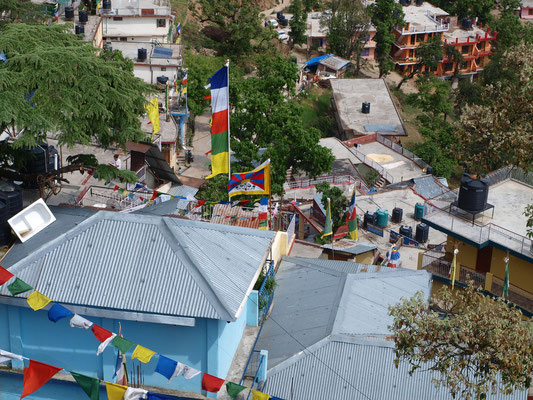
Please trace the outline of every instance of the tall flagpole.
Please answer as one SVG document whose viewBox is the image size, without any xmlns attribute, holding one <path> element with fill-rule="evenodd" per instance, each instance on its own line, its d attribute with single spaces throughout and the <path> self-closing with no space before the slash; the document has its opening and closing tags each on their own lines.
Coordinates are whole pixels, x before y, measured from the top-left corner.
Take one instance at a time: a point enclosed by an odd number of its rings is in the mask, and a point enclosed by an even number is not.
<svg viewBox="0 0 533 400">
<path fill-rule="evenodd" d="M 227 108 L 228 116 L 228 184 L 231 177 L 231 146 L 230 142 L 231 138 L 230 133 L 230 112 L 229 91 L 229 58 L 226 63 L 227 69 L 227 89 L 228 109 Z"/>
</svg>

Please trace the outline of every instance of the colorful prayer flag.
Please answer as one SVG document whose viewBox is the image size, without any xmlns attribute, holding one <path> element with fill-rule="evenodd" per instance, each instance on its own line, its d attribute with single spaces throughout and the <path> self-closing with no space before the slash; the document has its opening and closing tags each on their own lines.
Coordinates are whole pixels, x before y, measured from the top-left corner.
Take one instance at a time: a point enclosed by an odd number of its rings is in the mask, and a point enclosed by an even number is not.
<svg viewBox="0 0 533 400">
<path fill-rule="evenodd" d="M 127 353 L 135 344 L 135 343 L 117 335 L 113 340 L 111 343 L 121 352 L 123 353 Z"/>
<path fill-rule="evenodd" d="M 48 319 L 53 322 L 56 322 L 61 319 L 69 316 L 73 314 L 72 311 L 71 311 L 64 307 L 59 304 L 55 303 L 48 311 Z"/>
<path fill-rule="evenodd" d="M 251 389 L 252 395 L 253 400 L 268 400 L 270 399 L 270 395 L 253 389 Z"/>
<path fill-rule="evenodd" d="M 100 355 L 108 346 L 116 336 L 116 334 L 115 333 L 112 333 L 112 335 L 99 344 L 96 355 Z"/>
<path fill-rule="evenodd" d="M 113 333 L 95 324 L 94 323 L 91 329 L 94 335 L 99 342 L 103 342 L 107 339 L 111 337 Z"/>
<path fill-rule="evenodd" d="M 331 209 L 330 198 L 327 198 L 327 204 L 328 204 L 326 212 L 326 219 L 323 233 L 321 237 L 322 239 L 326 236 L 328 236 L 332 235 L 332 226 L 331 213 Z"/>
<path fill-rule="evenodd" d="M 202 389 L 207 391 L 210 392 L 215 393 L 219 392 L 221 388 L 225 381 L 224 380 L 212 375 L 205 373 L 204 372 L 202 379 Z"/>
<path fill-rule="evenodd" d="M 182 87 L 182 91 L 181 92 L 180 97 L 182 97 L 186 98 L 187 94 L 187 86 L 188 81 L 187 76 L 187 71 L 185 71 L 185 73 L 181 83 Z"/>
<path fill-rule="evenodd" d="M 176 397 L 172 396 L 169 396 L 164 394 L 148 392 L 147 397 L 148 400 L 176 400 Z"/>
<path fill-rule="evenodd" d="M 146 363 L 150 362 L 151 358 L 156 354 L 155 352 L 140 345 L 137 345 L 131 357 L 133 359 L 139 359 L 141 362 Z"/>
<path fill-rule="evenodd" d="M 33 288 L 19 278 L 16 278 L 14 282 L 7 286 L 8 289 L 10 293 L 14 296 L 28 291 L 32 289 L 34 289 Z"/>
<path fill-rule="evenodd" d="M 230 198 L 233 196 L 242 194 L 247 195 L 270 194 L 270 159 L 251 171 L 232 174 L 228 184 L 228 193 Z"/>
<path fill-rule="evenodd" d="M 11 279 L 14 275 L 4 268 L 0 266 L 0 285 L 2 285 Z"/>
<path fill-rule="evenodd" d="M 456 258 L 459 251 L 458 249 L 455 249 L 453 255 L 454 253 L 450 270 L 451 276 L 452 289 L 454 287 L 456 272 Z"/>
<path fill-rule="evenodd" d="M 178 363 L 178 365 L 177 369 L 182 367 L 183 365 L 183 370 L 182 374 L 185 379 L 191 379 L 200 374 L 202 372 L 189 366 Z"/>
<path fill-rule="evenodd" d="M 73 372 L 69 371 L 70 373 L 83 390 L 88 396 L 92 400 L 99 400 L 99 391 L 100 387 L 98 379 Z"/>
<path fill-rule="evenodd" d="M 37 311 L 43 308 L 51 302 L 52 300 L 46 296 L 36 290 L 29 295 L 27 299 L 27 302 L 34 311 Z"/>
<path fill-rule="evenodd" d="M 212 174 L 205 178 L 208 179 L 220 174 L 229 172 L 229 75 L 229 67 L 226 65 L 220 69 L 209 79 L 212 99 L 212 115 L 211 138 L 211 162 Z"/>
<path fill-rule="evenodd" d="M 127 389 L 127 386 L 125 386 L 108 382 L 105 382 L 107 395 L 108 396 L 108 400 L 122 400 L 124 399 L 124 395 Z"/>
<path fill-rule="evenodd" d="M 351 239 L 357 241 L 358 239 L 357 213 L 356 210 L 356 189 L 354 185 L 353 191 L 348 210 L 346 219 L 347 221 L 349 236 Z"/>
<path fill-rule="evenodd" d="M 240 393 L 247 388 L 244 386 L 239 385 L 232 382 L 227 382 L 226 385 L 226 390 L 229 396 L 233 399 L 235 399 L 238 395 Z"/>
<path fill-rule="evenodd" d="M 70 321 L 70 326 L 73 327 L 85 329 L 89 329 L 93 324 L 94 323 L 77 314 L 74 314 Z"/>
<path fill-rule="evenodd" d="M 158 98 L 154 97 L 151 102 L 148 103 L 145 107 L 149 119 L 152 124 L 152 135 L 153 135 L 159 132 L 160 128 L 159 117 L 159 113 Z"/>
<path fill-rule="evenodd" d="M 21 399 L 33 393 L 45 384 L 58 372 L 62 369 L 57 367 L 31 360 L 30 359 L 29 366 L 24 370 L 23 389 Z"/>
<path fill-rule="evenodd" d="M 176 370 L 177 364 L 177 362 L 167 357 L 160 355 L 159 354 L 158 361 L 155 371 L 156 372 L 162 375 L 168 379 L 170 383 L 170 381 L 173 377 Z"/>
<path fill-rule="evenodd" d="M 132 400 L 147 399 L 148 391 L 144 389 L 138 388 L 128 387 L 124 395 L 124 400 Z"/>
<path fill-rule="evenodd" d="M 502 297 L 508 297 L 509 287 L 509 273 L 510 275 L 509 266 L 509 257 L 505 257 L 506 266 L 505 271 L 505 276 L 502 294 Z"/>
</svg>

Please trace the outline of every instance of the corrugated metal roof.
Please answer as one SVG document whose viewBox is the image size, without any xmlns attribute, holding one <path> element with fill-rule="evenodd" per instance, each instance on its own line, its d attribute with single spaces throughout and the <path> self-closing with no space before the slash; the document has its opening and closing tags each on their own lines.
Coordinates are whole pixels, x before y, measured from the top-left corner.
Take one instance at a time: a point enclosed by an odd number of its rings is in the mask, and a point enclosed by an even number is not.
<svg viewBox="0 0 533 400">
<path fill-rule="evenodd" d="M 348 64 L 349 64 L 349 61 L 333 55 L 330 55 L 332 56 L 320 60 L 320 64 L 321 64 L 327 67 L 336 71 L 340 70 Z"/>
<path fill-rule="evenodd" d="M 444 193 L 450 190 L 444 186 L 443 186 L 439 180 L 431 175 L 427 175 L 429 176 L 425 176 L 413 179 L 413 188 L 415 192 L 426 199 L 431 199 Z"/>
<path fill-rule="evenodd" d="M 171 48 L 167 48 L 159 46 L 155 46 L 153 50 L 152 57 L 153 58 L 172 58 L 173 56 L 173 49 Z"/>
<path fill-rule="evenodd" d="M 217 204 L 213 207 L 211 223 L 244 227 L 259 229 L 259 213 L 255 211 L 245 209 L 239 206 L 232 207 L 230 204 Z"/>
<path fill-rule="evenodd" d="M 376 249 L 377 245 L 369 243 L 362 242 L 345 239 L 340 240 L 336 241 L 332 244 L 328 244 L 322 245 L 322 249 L 332 249 L 335 251 L 340 251 L 346 253 L 357 255 Z"/>
<path fill-rule="evenodd" d="M 321 400 L 325 399 L 346 400 L 380 400 L 384 399 L 405 400 L 448 400 L 452 397 L 447 389 L 435 387 L 432 380 L 436 373 L 424 371 L 425 367 L 409 376 L 407 363 L 401 361 L 397 369 L 394 364 L 394 354 L 392 343 L 375 340 L 360 340 L 333 336 L 321 342 L 307 352 L 284 363 L 269 371 L 266 384 L 263 391 L 277 397 L 296 400 Z M 487 395 L 487 400 L 526 400 L 527 392 L 523 391 L 508 395 Z"/>
<path fill-rule="evenodd" d="M 385 335 L 389 331 L 382 328 L 384 324 L 390 323 L 386 316 L 363 322 L 358 316 L 385 309 L 385 315 L 389 303 L 396 303 L 402 295 L 408 296 L 425 287 L 414 286 L 410 289 L 391 290 L 389 283 L 393 281 L 405 285 L 405 279 L 414 274 L 424 277 L 426 284 L 431 277 L 428 273 L 401 269 L 396 269 L 349 262 L 293 257 L 284 257 L 276 276 L 277 285 L 271 318 L 265 322 L 257 347 L 269 350 L 269 367 L 274 366 L 300 352 L 324 338 L 333 332 L 342 332 L 349 326 L 355 332 L 372 331 L 373 333 Z M 370 281 L 365 280 L 361 286 L 352 281 L 366 277 L 374 277 L 376 281 L 385 282 L 390 294 L 381 293 L 382 289 L 375 283 L 369 284 L 376 292 L 362 298 L 358 298 L 354 293 L 360 286 L 364 288 Z M 349 311 L 350 307 L 354 308 L 353 318 Z M 390 275 L 394 279 L 390 281 L 384 279 Z M 370 273 L 380 270 L 384 273 Z M 352 304 L 359 301 L 362 305 Z"/>
<path fill-rule="evenodd" d="M 92 307 L 177 316 L 221 319 L 231 321 L 235 319 L 259 269 L 274 233 L 152 215 L 126 214 L 101 211 L 67 232 L 55 238 L 11 267 L 10 271 L 55 301 Z M 8 295 L 7 285 L 3 285 L 0 294 Z"/>
<path fill-rule="evenodd" d="M 326 54 L 328 55 L 317 56 L 312 58 L 305 63 L 305 66 L 308 67 L 315 66 L 321 63 L 321 61 L 330 57 L 334 55 L 332 54 Z"/>
</svg>

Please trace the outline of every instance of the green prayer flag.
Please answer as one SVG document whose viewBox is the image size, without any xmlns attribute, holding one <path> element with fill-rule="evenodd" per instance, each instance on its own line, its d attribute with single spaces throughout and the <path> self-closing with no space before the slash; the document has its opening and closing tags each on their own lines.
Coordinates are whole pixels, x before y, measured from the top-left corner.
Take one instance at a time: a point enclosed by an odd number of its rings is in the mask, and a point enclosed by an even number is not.
<svg viewBox="0 0 533 400">
<path fill-rule="evenodd" d="M 17 277 L 14 282 L 7 286 L 8 289 L 13 296 L 26 292 L 33 289 L 32 287 Z"/>
<path fill-rule="evenodd" d="M 226 385 L 226 389 L 229 396 L 234 399 L 235 398 L 237 397 L 239 393 L 246 389 L 246 387 L 231 382 L 227 382 Z"/>
<path fill-rule="evenodd" d="M 331 207 L 330 200 L 328 197 L 327 201 L 328 206 L 326 212 L 326 219 L 323 233 L 321 237 L 322 239 L 326 236 L 332 235 L 332 228 L 331 211 Z"/>
<path fill-rule="evenodd" d="M 113 340 L 111 343 L 113 345 L 118 349 L 124 354 L 134 346 L 135 346 L 135 343 L 121 337 L 117 335 Z"/>
<path fill-rule="evenodd" d="M 88 396 L 92 400 L 99 400 L 99 388 L 100 390 L 99 380 L 95 378 L 83 375 L 70 371 L 71 375 L 73 376 L 76 381 Z"/>
</svg>

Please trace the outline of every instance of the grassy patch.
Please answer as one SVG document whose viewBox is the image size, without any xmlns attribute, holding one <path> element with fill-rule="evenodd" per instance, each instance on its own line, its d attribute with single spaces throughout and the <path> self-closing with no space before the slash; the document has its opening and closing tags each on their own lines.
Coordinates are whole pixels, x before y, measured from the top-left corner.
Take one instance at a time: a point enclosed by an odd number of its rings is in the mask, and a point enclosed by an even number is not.
<svg viewBox="0 0 533 400">
<path fill-rule="evenodd" d="M 418 122 L 415 118 L 422 113 L 421 111 L 415 107 L 407 103 L 407 95 L 400 90 L 395 89 L 397 85 L 393 84 L 388 86 L 400 115 L 407 133 L 407 137 L 401 137 L 402 145 L 414 145 L 412 144 L 423 142 L 424 140 L 418 129 Z"/>
<path fill-rule="evenodd" d="M 187 16 L 188 10 L 188 0 L 171 0 L 171 8 L 176 14 L 176 24 L 181 23 L 183 24 Z"/>
<path fill-rule="evenodd" d="M 302 111 L 302 119 L 304 127 L 309 128 L 313 127 L 319 129 L 322 133 L 323 137 L 334 136 L 334 118 L 330 103 L 331 95 L 331 90 L 317 87 L 313 87 L 302 101 L 303 110 Z"/>
</svg>

